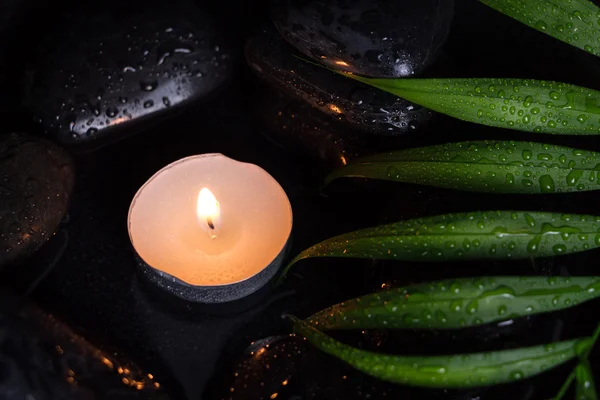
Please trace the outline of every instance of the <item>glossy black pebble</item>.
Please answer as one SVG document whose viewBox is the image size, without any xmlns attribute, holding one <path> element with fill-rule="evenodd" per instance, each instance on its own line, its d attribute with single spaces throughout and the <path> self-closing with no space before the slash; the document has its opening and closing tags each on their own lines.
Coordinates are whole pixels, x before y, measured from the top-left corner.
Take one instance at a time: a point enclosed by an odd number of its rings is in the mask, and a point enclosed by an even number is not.
<svg viewBox="0 0 600 400">
<path fill-rule="evenodd" d="M 363 0 L 319 0 L 315 1 L 283 0 L 273 10 L 273 21 L 283 36 L 301 52 L 326 64 L 331 67 L 374 77 L 405 77 L 420 73 L 435 60 L 447 36 L 451 24 L 454 8 L 454 0 L 385 0 L 381 1 Z"/>
<path fill-rule="evenodd" d="M 42 129 L 64 145 L 83 151 L 90 150 L 140 130 L 156 122 L 156 117 L 170 115 L 170 109 L 204 99 L 220 87 L 231 73 L 231 54 L 210 18 L 194 6 L 189 5 L 165 8 L 146 7 L 130 12 L 96 13 L 92 15 L 74 13 L 65 23 L 64 30 L 40 46 L 36 60 L 28 72 L 27 101 Z"/>
<path fill-rule="evenodd" d="M 73 162 L 66 152 L 46 140 L 22 134 L 11 134 L 0 137 L 0 267 L 23 260 L 34 252 L 54 234 L 67 210 L 75 177 Z"/>
<path fill-rule="evenodd" d="M 302 101 L 312 106 L 359 131 L 385 135 L 396 135 L 413 131 L 431 119 L 433 112 L 380 90 L 335 74 L 328 70 L 303 61 L 294 54 L 294 49 L 282 39 L 274 29 L 266 28 L 246 43 L 246 57 L 251 69 L 271 87 L 276 91 L 286 95 L 291 98 Z"/>
<path fill-rule="evenodd" d="M 8 400 L 26 399 L 47 400 L 95 400 L 106 399 L 137 400 L 142 399 L 169 400 L 162 386 L 153 375 L 144 371 L 137 365 L 114 351 L 103 351 L 72 331 L 67 325 L 33 306 L 21 307 L 16 298 L 0 293 L 0 379 L 0 398 Z M 19 316 L 9 308 L 19 308 Z"/>
<path fill-rule="evenodd" d="M 378 137 L 371 135 L 364 135 L 351 129 L 348 129 L 304 102 L 290 99 L 267 90 L 257 100 L 254 104 L 254 113 L 260 123 L 263 132 L 270 140 L 283 147 L 293 150 L 298 150 L 317 159 L 330 168 L 340 167 L 357 158 L 393 148 L 400 139 L 391 137 Z"/>
</svg>

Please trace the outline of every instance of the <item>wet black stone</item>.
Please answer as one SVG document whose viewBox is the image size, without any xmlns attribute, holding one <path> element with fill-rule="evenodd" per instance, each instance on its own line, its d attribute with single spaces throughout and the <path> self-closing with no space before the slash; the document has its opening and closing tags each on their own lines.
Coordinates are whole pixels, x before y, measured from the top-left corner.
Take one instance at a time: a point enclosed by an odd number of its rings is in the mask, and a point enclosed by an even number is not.
<svg viewBox="0 0 600 400">
<path fill-rule="evenodd" d="M 404 0 L 400 1 L 340 0 L 281 0 L 273 9 L 273 21 L 282 35 L 301 52 L 331 67 L 375 77 L 403 77 L 419 74 L 434 61 L 447 36 L 452 20 L 454 5 L 454 0 Z"/>
<path fill-rule="evenodd" d="M 291 151 L 299 151 L 320 161 L 325 167 L 332 168 L 339 167 L 360 157 L 393 148 L 398 145 L 398 139 L 393 137 L 378 137 L 371 135 L 365 135 L 339 124 L 335 119 L 321 113 L 306 103 L 296 100 L 292 100 L 267 90 L 254 104 L 254 112 L 261 125 L 263 133 L 271 140 L 277 144 Z"/>
<path fill-rule="evenodd" d="M 283 40 L 273 28 L 267 28 L 246 43 L 246 58 L 252 70 L 276 91 L 286 95 L 292 99 L 301 100 L 351 127 L 359 131 L 385 135 L 396 135 L 413 131 L 431 119 L 433 112 L 399 98 L 393 95 L 335 74 L 328 70 L 309 63 L 297 57 L 292 47 Z"/>
<path fill-rule="evenodd" d="M 63 24 L 64 28 L 41 45 L 28 73 L 27 104 L 42 129 L 64 145 L 81 150 L 93 149 L 143 129 L 156 122 L 156 118 L 172 115 L 171 109 L 179 108 L 201 99 L 205 99 L 223 84 L 231 73 L 231 54 L 210 17 L 191 4 L 176 6 L 152 6 L 110 11 L 76 12 L 66 18 Z"/>
<path fill-rule="evenodd" d="M 23 134 L 11 134 L 0 137 L 0 268 L 23 260 L 34 252 L 54 234 L 66 212 L 74 182 L 74 167 L 71 159 L 66 152 L 47 141 Z"/>
<path fill-rule="evenodd" d="M 295 149 L 312 156 L 332 166 L 342 166 L 347 160 L 354 159 L 360 148 L 357 142 L 364 136 L 351 131 L 340 130 L 338 125 L 327 117 L 303 102 L 291 100 L 274 93 L 270 93 L 261 98 L 259 102 L 255 103 L 255 113 L 260 122 L 263 133 L 271 140 L 282 147 L 289 149 Z"/>
<path fill-rule="evenodd" d="M 48 400 L 138 399 L 169 400 L 161 384 L 135 363 L 115 351 L 103 351 L 82 337 L 78 335 L 65 324 L 30 304 L 22 307 L 14 296 L 0 293 L 0 398 L 8 400 L 27 399 Z M 19 308 L 19 315 L 14 311 Z"/>
</svg>

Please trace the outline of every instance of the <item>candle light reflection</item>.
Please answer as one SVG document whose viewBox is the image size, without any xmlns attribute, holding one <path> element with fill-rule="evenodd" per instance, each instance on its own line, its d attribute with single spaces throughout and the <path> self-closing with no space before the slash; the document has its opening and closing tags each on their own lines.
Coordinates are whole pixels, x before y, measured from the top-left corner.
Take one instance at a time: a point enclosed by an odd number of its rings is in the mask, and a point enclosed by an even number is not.
<svg viewBox="0 0 600 400">
<path fill-rule="evenodd" d="M 343 110 L 341 108 L 334 104 L 330 103 L 327 107 L 332 111 L 336 113 L 337 114 L 342 114 L 343 112 Z"/>
</svg>

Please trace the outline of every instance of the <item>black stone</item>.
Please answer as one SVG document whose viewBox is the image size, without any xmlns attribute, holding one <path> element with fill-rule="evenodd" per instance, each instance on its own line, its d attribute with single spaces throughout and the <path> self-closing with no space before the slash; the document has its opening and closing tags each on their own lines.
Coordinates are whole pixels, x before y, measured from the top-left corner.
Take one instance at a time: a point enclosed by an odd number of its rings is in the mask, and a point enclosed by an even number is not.
<svg viewBox="0 0 600 400">
<path fill-rule="evenodd" d="M 399 138 L 365 135 L 340 125 L 335 119 L 321 113 L 317 110 L 304 102 L 290 99 L 267 90 L 254 104 L 254 113 L 259 121 L 263 132 L 269 139 L 280 146 L 293 151 L 299 151 L 305 155 L 309 155 L 323 163 L 328 168 L 340 167 L 357 158 L 378 152 L 391 149 L 398 145 Z"/>
<path fill-rule="evenodd" d="M 362 0 L 281 0 L 273 9 L 273 21 L 282 35 L 301 52 L 331 67 L 374 77 L 405 77 L 420 73 L 435 60 L 448 34 L 452 19 L 454 8 L 454 0 L 384 0 L 380 1 Z"/>
<path fill-rule="evenodd" d="M 22 308 L 15 296 L 0 293 L 0 398 L 9 400 L 26 399 L 49 400 L 138 399 L 169 400 L 161 384 L 134 362 L 115 351 L 103 351 L 73 331 L 65 324 L 30 304 Z M 19 315 L 14 311 L 19 308 Z"/>
<path fill-rule="evenodd" d="M 252 70 L 276 91 L 284 94 L 293 99 L 301 100 L 355 129 L 360 131 L 385 135 L 396 135 L 413 131 L 431 119 L 433 112 L 380 90 L 335 74 L 327 69 L 316 66 L 301 59 L 294 52 L 293 48 L 282 39 L 274 29 L 267 28 L 246 43 L 246 58 Z"/>
<path fill-rule="evenodd" d="M 62 144 L 83 151 L 93 149 L 155 124 L 157 117 L 169 116 L 176 109 L 209 96 L 224 83 L 231 73 L 231 54 L 209 16 L 189 3 L 175 6 L 142 6 L 109 11 L 76 12 L 63 22 L 64 28 L 41 45 L 28 73 L 27 104 L 44 131 L 56 138 Z"/>
<path fill-rule="evenodd" d="M 271 140 L 280 146 L 288 149 L 299 150 L 333 167 L 344 165 L 346 161 L 354 159 L 359 150 L 359 144 L 364 136 L 352 131 L 339 129 L 339 124 L 303 102 L 288 99 L 278 94 L 269 92 L 261 97 L 259 102 L 254 103 L 255 114 L 260 122 L 263 133 Z"/>
<path fill-rule="evenodd" d="M 0 268 L 23 260 L 34 252 L 54 234 L 67 211 L 75 177 L 73 163 L 68 154 L 48 141 L 22 134 L 11 134 L 0 137 Z"/>
</svg>

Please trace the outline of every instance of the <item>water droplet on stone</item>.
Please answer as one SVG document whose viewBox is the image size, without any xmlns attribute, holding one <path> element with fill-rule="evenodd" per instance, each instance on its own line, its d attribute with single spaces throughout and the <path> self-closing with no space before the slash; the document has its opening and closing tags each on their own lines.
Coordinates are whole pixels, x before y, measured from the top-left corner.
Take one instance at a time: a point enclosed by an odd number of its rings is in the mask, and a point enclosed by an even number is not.
<svg viewBox="0 0 600 400">
<path fill-rule="evenodd" d="M 118 113 L 118 109 L 115 107 L 111 106 L 109 107 L 108 107 L 106 111 L 106 115 L 111 118 L 115 117 Z"/>
<path fill-rule="evenodd" d="M 158 82 L 156 81 L 141 81 L 140 84 L 141 89 L 144 91 L 151 91 L 155 90 L 158 85 Z"/>
</svg>

